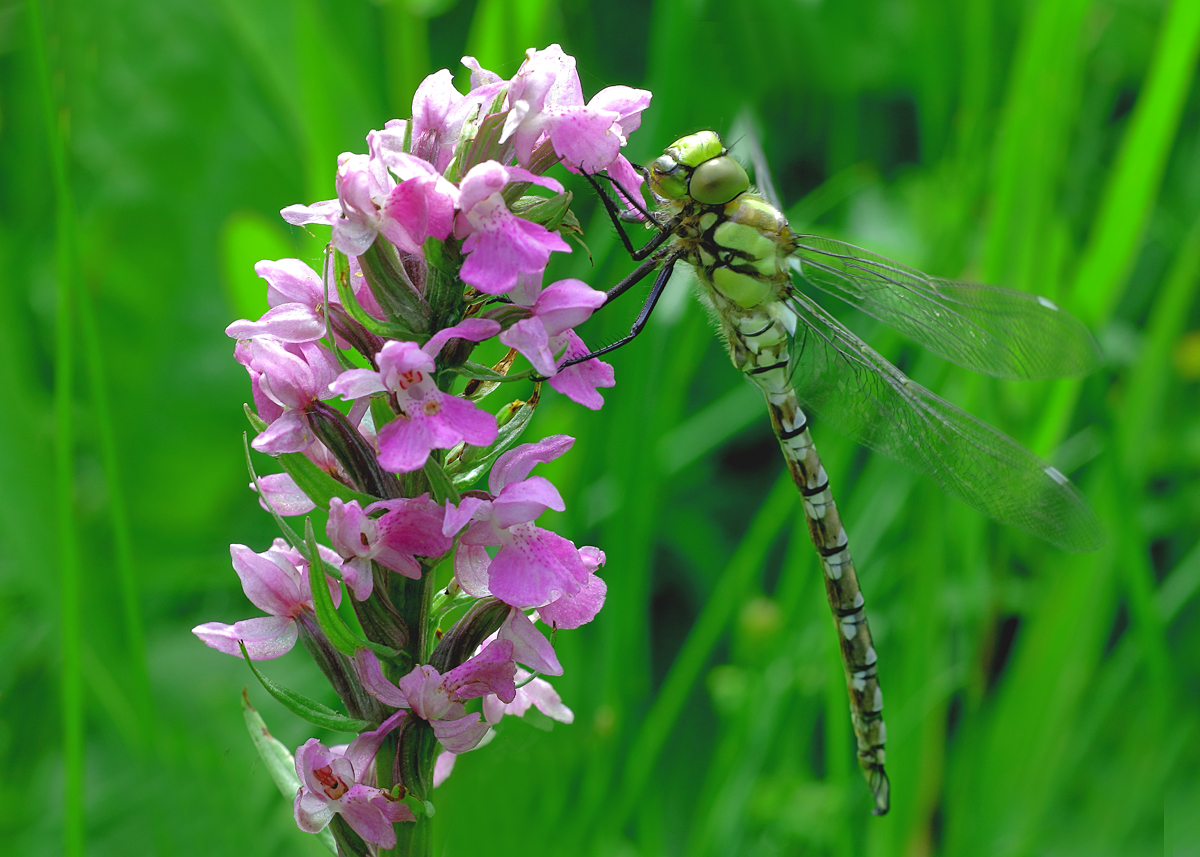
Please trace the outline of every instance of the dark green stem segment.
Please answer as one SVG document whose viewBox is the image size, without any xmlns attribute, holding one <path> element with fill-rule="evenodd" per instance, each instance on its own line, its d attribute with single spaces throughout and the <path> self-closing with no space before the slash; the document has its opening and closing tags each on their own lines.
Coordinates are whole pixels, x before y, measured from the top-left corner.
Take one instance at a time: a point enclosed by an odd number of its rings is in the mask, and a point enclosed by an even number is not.
<svg viewBox="0 0 1200 857">
<path fill-rule="evenodd" d="M 317 437 L 336 457 L 361 491 L 382 498 L 391 499 L 403 496 L 400 492 L 400 485 L 394 474 L 384 471 L 379 463 L 375 452 L 367 441 L 341 412 L 318 400 L 307 412 L 309 423 Z"/>
<path fill-rule="evenodd" d="M 427 335 L 430 330 L 431 312 L 430 306 L 422 296 L 420 288 L 415 284 L 398 251 L 387 241 L 377 239 L 359 260 L 372 293 L 390 321 L 399 323 L 421 336 Z"/>
<path fill-rule="evenodd" d="M 354 676 L 354 670 L 350 660 L 333 646 L 325 636 L 313 615 L 306 612 L 297 616 L 300 641 L 332 686 L 345 707 L 348 715 L 353 718 L 380 723 L 386 716 L 382 704 L 365 692 L 359 681 Z"/>
</svg>

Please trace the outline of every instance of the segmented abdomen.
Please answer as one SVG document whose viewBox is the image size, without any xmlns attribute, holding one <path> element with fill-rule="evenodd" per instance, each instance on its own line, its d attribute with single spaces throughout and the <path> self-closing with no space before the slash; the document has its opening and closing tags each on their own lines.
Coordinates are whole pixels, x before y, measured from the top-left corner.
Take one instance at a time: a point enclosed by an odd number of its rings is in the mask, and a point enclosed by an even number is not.
<svg viewBox="0 0 1200 857">
<path fill-rule="evenodd" d="M 883 702 L 876 667 L 876 656 L 864 608 L 865 604 L 849 549 L 848 540 L 823 467 L 808 430 L 806 417 L 790 383 L 788 310 L 775 301 L 749 311 L 737 312 L 727 307 L 725 317 L 733 362 L 764 392 L 772 422 L 792 478 L 801 493 L 810 536 L 820 555 L 826 592 L 836 626 L 849 695 L 851 716 L 858 746 L 857 756 L 875 800 L 874 814 L 885 814 L 889 806 L 889 782 L 884 768 L 886 732 L 882 714 Z"/>
</svg>

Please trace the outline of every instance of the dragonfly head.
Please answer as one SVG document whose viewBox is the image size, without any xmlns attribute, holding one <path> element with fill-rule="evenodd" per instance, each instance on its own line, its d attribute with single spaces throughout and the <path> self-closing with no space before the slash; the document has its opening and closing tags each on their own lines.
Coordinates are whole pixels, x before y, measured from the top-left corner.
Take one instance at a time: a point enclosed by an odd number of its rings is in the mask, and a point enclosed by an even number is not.
<svg viewBox="0 0 1200 857">
<path fill-rule="evenodd" d="M 749 188 L 749 178 L 742 166 L 730 156 L 715 131 L 703 131 L 682 138 L 673 143 L 651 166 L 651 189 L 662 199 L 679 200 L 689 197 L 699 203 L 709 205 L 724 205 Z"/>
</svg>

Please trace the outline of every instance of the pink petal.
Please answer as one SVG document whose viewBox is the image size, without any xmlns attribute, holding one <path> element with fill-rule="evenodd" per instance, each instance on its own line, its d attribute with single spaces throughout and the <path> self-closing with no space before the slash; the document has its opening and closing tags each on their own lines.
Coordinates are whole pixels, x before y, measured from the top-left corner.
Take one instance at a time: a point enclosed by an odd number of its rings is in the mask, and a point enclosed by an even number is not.
<svg viewBox="0 0 1200 857">
<path fill-rule="evenodd" d="M 248 339 L 255 336 L 268 335 L 285 342 L 303 343 L 321 339 L 325 334 L 325 319 L 313 309 L 301 303 L 286 303 L 274 306 L 257 321 L 240 320 L 228 325 L 225 331 L 228 336 L 239 339 Z"/>
<path fill-rule="evenodd" d="M 627 136 L 640 126 L 641 114 L 649 105 L 652 97 L 651 92 L 622 85 L 606 87 L 587 102 L 589 108 L 619 113 L 620 118 L 619 122 L 622 133 Z"/>
<path fill-rule="evenodd" d="M 529 360 L 533 367 L 543 376 L 551 376 L 556 373 L 555 357 L 548 347 L 549 336 L 541 319 L 534 317 L 520 320 L 500 333 L 498 339 L 503 344 L 516 349 Z"/>
<path fill-rule="evenodd" d="M 435 367 L 434 359 L 414 342 L 388 341 L 376 356 L 376 361 L 386 386 L 394 392 L 400 392 L 399 377 L 412 372 L 424 373 L 432 371 Z"/>
<path fill-rule="evenodd" d="M 477 598 L 491 595 L 487 583 L 491 557 L 484 546 L 460 544 L 454 557 L 454 573 L 459 585 L 467 594 Z"/>
<path fill-rule="evenodd" d="M 426 76 L 418 87 L 414 95 L 412 105 L 412 137 L 416 139 L 426 132 L 440 133 L 447 117 L 452 110 L 464 97 L 453 86 L 453 75 L 447 68 Z"/>
<path fill-rule="evenodd" d="M 465 56 L 461 58 L 461 63 L 472 72 L 470 80 L 470 85 L 473 90 L 480 87 L 501 82 L 502 80 L 496 73 L 483 69 L 475 57 L 469 56 Z"/>
<path fill-rule="evenodd" d="M 562 369 L 548 381 L 551 387 L 576 402 L 592 410 L 599 410 L 605 401 L 596 388 L 603 387 L 607 388 L 615 386 L 615 373 L 612 366 L 595 357 L 586 361 Z M 563 355 L 563 361 L 588 354 L 588 349 L 574 332 L 568 330 L 563 335 L 568 339 L 568 345 Z M 552 341 L 551 348 L 557 350 L 562 344 Z"/>
<path fill-rule="evenodd" d="M 443 687 L 456 699 L 462 701 L 487 695 L 494 694 L 505 702 L 511 702 L 516 692 L 514 677 L 516 670 L 513 642 L 505 640 L 496 640 L 489 644 L 479 653 L 443 676 Z"/>
<path fill-rule="evenodd" d="M 454 767 L 457 755 L 447 751 L 440 752 L 436 758 L 433 779 L 433 787 L 437 789 L 450 775 Z"/>
<path fill-rule="evenodd" d="M 282 218 L 287 222 L 293 225 L 302 225 L 315 223 L 328 224 L 341 215 L 341 207 L 339 201 L 335 199 L 318 202 L 311 205 L 303 205 L 297 204 L 286 207 L 280 211 Z"/>
<path fill-rule="evenodd" d="M 633 200 L 642 200 L 641 189 L 644 179 L 642 175 L 634 169 L 628 160 L 623 156 L 619 156 L 607 167 L 607 174 L 618 183 Z M 622 199 L 627 211 L 636 211 L 628 204 L 628 200 Z M 638 219 L 645 219 L 638 213 Z"/>
<path fill-rule="evenodd" d="M 244 592 L 251 602 L 268 614 L 290 618 L 310 604 L 308 594 L 301 589 L 301 573 L 281 552 L 269 550 L 259 555 L 244 545 L 232 544 L 230 550 L 232 564 L 241 581 Z"/>
<path fill-rule="evenodd" d="M 371 649 L 361 648 L 355 650 L 353 660 L 356 672 L 366 691 L 375 698 L 387 705 L 397 708 L 408 708 L 409 704 L 405 695 L 398 687 L 383 676 L 378 658 Z"/>
<path fill-rule="evenodd" d="M 400 725 L 407 712 L 403 711 L 397 711 L 382 722 L 376 729 L 361 733 L 350 743 L 345 752 L 344 757 L 353 768 L 355 780 L 361 781 L 364 775 L 373 761 L 378 750 L 386 736 Z"/>
<path fill-rule="evenodd" d="M 298 630 L 295 621 L 287 617 L 270 616 L 243 620 L 232 625 L 212 622 L 199 625 L 192 629 L 193 633 L 208 646 L 226 654 L 242 657 L 238 642 L 243 641 L 251 660 L 266 660 L 278 657 L 293 649 L 298 637 Z"/>
<path fill-rule="evenodd" d="M 468 496 L 461 499 L 459 506 L 453 506 L 447 499 L 442 530 L 445 536 L 452 537 L 460 531 L 472 518 L 478 510 L 490 502 L 481 498 Z"/>
<path fill-rule="evenodd" d="M 601 550 L 593 546 L 586 546 L 579 548 L 580 559 L 589 572 L 593 574 L 606 563 L 606 554 Z"/>
<path fill-rule="evenodd" d="M 341 373 L 333 383 L 329 385 L 329 391 L 347 400 L 360 398 L 386 390 L 380 373 L 367 369 L 352 369 Z"/>
<path fill-rule="evenodd" d="M 373 802 L 372 798 L 380 794 L 380 790 L 359 784 L 353 786 L 342 798 L 340 813 L 350 827 L 366 841 L 390 849 L 396 845 L 397 839 L 395 831 L 390 821 Z"/>
<path fill-rule="evenodd" d="M 474 403 L 449 395 L 443 395 L 441 403 L 441 416 L 446 425 L 453 427 L 454 439 L 445 445 L 436 448 L 449 448 L 462 441 L 474 446 L 484 447 L 494 443 L 498 434 L 498 429 L 495 416 L 478 408 Z"/>
<path fill-rule="evenodd" d="M 446 342 L 452 338 L 461 338 L 476 342 L 485 340 L 497 334 L 501 328 L 499 323 L 491 319 L 471 318 L 463 321 L 458 324 L 435 333 L 421 349 L 431 357 L 436 357 Z"/>
<path fill-rule="evenodd" d="M 592 574 L 587 582 L 575 595 L 566 595 L 548 604 L 537 609 L 538 616 L 548 626 L 558 629 L 572 629 L 577 628 L 593 620 L 603 606 L 606 595 L 606 585 L 604 580 Z"/>
<path fill-rule="evenodd" d="M 413 713 L 423 719 L 431 721 L 440 719 L 448 714 L 461 717 L 462 706 L 452 701 L 442 685 L 442 675 L 433 667 L 427 664 L 417 666 L 398 681 L 399 690 L 404 694 Z"/>
<path fill-rule="evenodd" d="M 326 533 L 338 554 L 344 558 L 370 556 L 372 538 L 375 534 L 375 524 L 367 517 L 357 501 L 353 500 L 346 504 L 339 498 L 335 497 L 330 500 L 329 516 L 326 527 Z"/>
<path fill-rule="evenodd" d="M 315 509 L 315 505 L 286 472 L 259 476 L 258 485 L 263 494 L 259 499 L 260 505 L 268 511 L 272 508 L 282 516 L 291 516 L 305 514 Z M 248 484 L 252 490 L 256 490 L 253 482 Z"/>
<path fill-rule="evenodd" d="M 534 466 L 538 463 L 545 463 L 556 459 L 572 448 L 575 438 L 561 434 L 547 437 L 535 443 L 521 445 L 500 455 L 494 464 L 489 477 L 489 487 L 492 493 L 498 495 L 507 485 L 526 479 Z"/>
<path fill-rule="evenodd" d="M 509 180 L 508 172 L 504 166 L 493 160 L 489 160 L 473 167 L 460 182 L 460 195 L 458 206 L 463 212 L 470 212 L 477 204 L 503 189 Z"/>
<path fill-rule="evenodd" d="M 489 725 L 481 720 L 479 713 L 475 713 L 456 720 L 436 720 L 431 722 L 434 733 L 444 748 L 452 753 L 459 754 L 466 752 L 476 747 L 490 729 Z"/>
<path fill-rule="evenodd" d="M 521 693 L 539 709 L 543 714 L 562 723 L 569 724 L 573 722 L 574 716 L 572 710 L 563 704 L 560 696 L 549 683 L 540 678 L 535 678 L 521 688 Z"/>
<path fill-rule="evenodd" d="M 421 469 L 428 458 L 430 451 L 434 448 L 425 421 L 412 420 L 404 416 L 398 416 L 378 431 L 379 452 L 378 459 L 380 465 L 384 470 L 395 473 L 405 473 Z"/>
<path fill-rule="evenodd" d="M 515 525 L 533 521 L 548 508 L 563 512 L 565 505 L 557 489 L 545 477 L 533 476 L 520 482 L 507 484 L 493 503 L 493 519 L 496 525 L 503 529 L 507 529 Z"/>
<path fill-rule="evenodd" d="M 379 541 L 388 548 L 398 552 L 416 556 L 437 557 L 449 550 L 452 545 L 452 538 L 443 533 L 444 509 L 426 495 L 417 498 L 394 500 L 373 504 L 367 509 L 388 508 L 388 512 L 376 521 Z"/>
<path fill-rule="evenodd" d="M 268 285 L 267 292 L 268 306 L 273 307 L 288 303 L 300 303 L 313 308 L 324 301 L 324 286 L 320 276 L 308 265 L 299 259 L 289 258 L 275 261 L 265 260 L 256 263 L 255 272 L 259 277 L 265 279 Z M 332 293 L 329 298 L 336 303 L 336 293 Z"/>
<path fill-rule="evenodd" d="M 500 548 L 490 564 L 488 586 L 494 596 L 511 605 L 519 607 L 534 607 L 543 605 L 564 595 L 577 593 L 588 575 L 573 544 L 561 536 L 529 524 L 519 524 L 511 528 L 512 540 Z"/>
<path fill-rule="evenodd" d="M 318 833 L 326 828 L 332 819 L 335 811 L 333 804 L 323 793 L 318 793 L 303 787 L 297 794 L 294 804 L 294 819 L 301 830 L 311 833 Z"/>
<path fill-rule="evenodd" d="M 563 670 L 551 645 L 523 612 L 514 607 L 498 632 L 498 639 L 513 641 L 515 659 L 540 674 L 556 676 L 563 674 Z"/>
<path fill-rule="evenodd" d="M 570 247 L 558 234 L 549 232 L 542 226 L 515 216 L 506 210 L 492 214 L 490 229 L 472 232 L 466 239 L 462 249 L 468 256 L 460 271 L 461 280 L 489 294 L 503 294 L 515 285 L 519 274 L 540 271 L 546 267 L 551 251 L 570 252 Z"/>
<path fill-rule="evenodd" d="M 374 583 L 374 578 L 370 559 L 360 557 L 348 560 L 341 566 L 342 580 L 357 601 L 364 601 L 372 594 Z"/>
<path fill-rule="evenodd" d="M 614 131 L 614 126 L 620 119 L 619 114 L 606 110 L 599 110 L 589 106 L 564 109 L 556 112 L 555 119 L 549 130 L 549 135 L 555 150 L 564 164 L 576 171 L 593 174 L 604 170 L 618 157 L 623 140 L 622 136 Z"/>
<path fill-rule="evenodd" d="M 535 314 L 542 322 L 549 336 L 555 336 L 586 321 L 591 315 L 593 310 L 603 305 L 606 299 L 606 293 L 593 289 L 578 279 L 565 279 L 553 283 L 540 294 L 534 307 Z"/>
<path fill-rule="evenodd" d="M 251 446 L 258 451 L 273 455 L 285 453 L 303 452 L 315 439 L 302 413 L 294 410 L 287 410 L 251 442 Z"/>
</svg>

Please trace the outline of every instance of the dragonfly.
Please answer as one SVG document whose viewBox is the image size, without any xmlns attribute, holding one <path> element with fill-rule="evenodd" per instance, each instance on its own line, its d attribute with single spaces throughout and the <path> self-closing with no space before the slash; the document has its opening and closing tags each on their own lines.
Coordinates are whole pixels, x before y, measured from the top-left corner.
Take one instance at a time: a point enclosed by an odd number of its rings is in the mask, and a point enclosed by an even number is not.
<svg viewBox="0 0 1200 857">
<path fill-rule="evenodd" d="M 905 333 L 925 347 L 963 367 L 1004 379 L 1035 379 L 1083 375 L 1098 366 L 1101 353 L 1086 327 L 1046 298 L 997 287 L 936 278 L 845 242 L 794 232 L 778 206 L 751 187 L 748 174 L 713 131 L 702 131 L 674 141 L 642 174 L 655 201 L 653 209 L 613 180 L 611 184 L 628 206 L 619 206 L 593 175 L 589 177 L 637 268 L 607 292 L 607 304 L 656 271 L 653 285 L 628 335 L 571 363 L 581 362 L 627 344 L 645 327 L 677 264 L 693 271 L 700 297 L 717 321 L 733 365 L 761 390 L 789 472 L 802 498 L 807 527 L 819 556 L 843 664 L 859 763 L 873 797 L 873 814 L 888 812 L 891 791 L 885 768 L 886 733 L 877 659 L 848 537 L 807 425 L 806 407 L 842 432 L 932 478 L 945 491 L 993 518 L 1022 528 L 1068 552 L 1089 552 L 1101 546 L 1104 532 L 1084 497 L 1064 474 L 1009 437 L 913 382 L 798 287 L 793 275 Z M 656 234 L 636 249 L 621 223 L 642 219 Z"/>
</svg>

